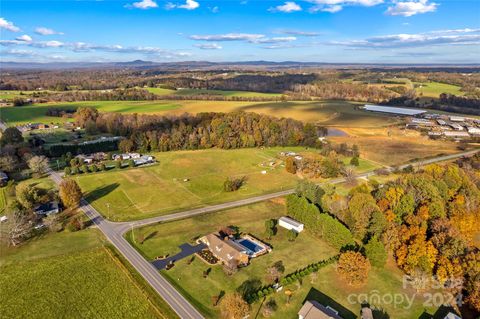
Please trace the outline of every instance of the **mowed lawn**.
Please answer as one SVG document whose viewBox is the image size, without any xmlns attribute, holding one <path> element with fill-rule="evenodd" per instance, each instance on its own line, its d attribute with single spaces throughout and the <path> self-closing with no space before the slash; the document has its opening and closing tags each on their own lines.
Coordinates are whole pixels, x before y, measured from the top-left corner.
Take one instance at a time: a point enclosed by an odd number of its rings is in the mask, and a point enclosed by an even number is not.
<svg viewBox="0 0 480 319">
<path fill-rule="evenodd" d="M 230 150 L 213 149 L 203 150 L 153 153 L 158 163 L 151 166 L 94 173 L 73 176 L 78 182 L 88 201 L 107 218 L 114 221 L 135 220 L 192 208 L 236 200 L 240 199 L 293 188 L 299 180 L 297 176 L 286 172 L 283 159 L 278 154 L 282 151 L 294 151 L 300 154 L 310 155 L 317 150 L 298 147 L 292 147 L 286 148 L 274 147 L 262 149 L 257 148 Z M 227 178 L 241 178 L 245 177 L 244 185 L 236 192 L 224 192 L 223 184 Z M 355 169 L 359 173 L 375 169 L 379 166 L 367 160 L 360 159 L 360 166 Z M 349 163 L 350 158 L 345 158 L 344 162 Z"/>
<path fill-rule="evenodd" d="M 438 98 L 440 94 L 444 93 L 453 94 L 459 96 L 465 95 L 461 90 L 460 91 L 461 87 L 454 85 L 444 83 L 436 82 L 423 82 L 419 83 L 415 83 L 416 87 L 415 89 L 418 95 L 425 97 L 429 97 Z"/>
<path fill-rule="evenodd" d="M 162 272 L 209 318 L 218 318 L 218 309 L 213 307 L 210 298 L 223 292 L 230 293 L 239 288 L 243 283 L 256 281 L 260 283 L 265 283 L 266 269 L 277 261 L 282 261 L 288 273 L 313 262 L 328 258 L 336 254 L 336 250 L 330 247 L 323 242 L 305 233 L 300 234 L 295 242 L 288 242 L 287 237 L 287 231 L 279 228 L 276 236 L 269 240 L 265 239 L 265 220 L 285 216 L 285 207 L 282 201 L 276 200 L 205 215 L 195 217 L 184 220 L 155 225 L 135 230 L 136 237 L 141 233 L 148 238 L 142 245 L 134 244 L 148 259 L 152 259 L 156 256 L 164 254 L 174 254 L 179 251 L 178 246 L 184 243 L 194 243 L 196 238 L 216 231 L 223 226 L 238 226 L 241 232 L 249 233 L 270 244 L 273 248 L 272 253 L 253 259 L 249 266 L 241 269 L 235 274 L 231 276 L 227 276 L 220 265 L 209 265 L 196 257 L 191 264 L 187 265 L 188 258 L 180 261 L 170 270 Z M 206 279 L 201 274 L 210 267 L 211 271 Z M 127 236 L 131 239 L 130 232 Z"/>
<path fill-rule="evenodd" d="M 184 243 L 194 243 L 198 237 L 216 231 L 223 226 L 238 226 L 241 232 L 250 233 L 272 246 L 273 250 L 269 254 L 252 259 L 250 265 L 229 276 L 224 273 L 221 265 L 208 265 L 196 256 L 190 265 L 191 256 L 176 262 L 172 269 L 160 271 L 208 318 L 217 318 L 219 314 L 219 307 L 213 307 L 211 298 L 222 293 L 229 293 L 242 290 L 241 286 L 247 284 L 254 286 L 267 284 L 267 268 L 281 260 L 285 267 L 285 275 L 310 264 L 335 255 L 339 252 L 321 240 L 312 236 L 306 231 L 302 232 L 294 242 L 288 242 L 285 229 L 279 227 L 277 234 L 270 239 L 265 236 L 265 220 L 284 216 L 286 212 L 283 200 L 279 199 L 183 220 L 149 226 L 135 230 L 134 239 L 141 235 L 148 239 L 142 245 L 135 241 L 134 246 L 149 259 L 166 254 L 174 254 L 179 251 L 178 246 Z M 373 269 L 365 286 L 356 288 L 346 285 L 339 277 L 333 264 L 321 269 L 316 276 L 307 276 L 301 281 L 289 285 L 280 292 L 269 296 L 275 300 L 279 308 L 271 318 L 298 318 L 297 313 L 306 299 L 315 299 L 340 311 L 344 318 L 351 319 L 356 318 L 361 306 L 356 303 L 350 303 L 348 298 L 350 294 L 371 293 L 374 289 L 380 294 L 406 294 L 411 298 L 415 292 L 402 288 L 402 272 L 391 261 L 382 269 Z M 402 308 L 407 306 L 406 301 L 400 305 L 377 304 L 376 306 L 383 307 L 390 317 L 404 319 L 417 318 L 423 313 L 423 298 L 419 295 L 414 300 L 412 307 L 408 309 Z M 251 318 L 262 318 L 261 303 L 257 302 L 251 306 Z M 293 292 L 290 303 L 283 291 L 287 289 Z M 210 272 L 207 278 L 203 278 L 203 272 L 210 268 Z M 132 242 L 132 236 L 129 232 L 126 237 Z"/>
<path fill-rule="evenodd" d="M 298 178 L 294 175 L 287 173 L 281 162 L 277 157 L 281 150 L 305 151 L 304 147 L 286 148 L 247 149 L 229 150 L 211 149 L 207 150 L 154 153 L 158 163 L 152 166 L 140 168 L 110 171 L 84 175 L 79 175 L 75 177 L 85 194 L 88 201 L 105 216 L 112 220 L 124 220 L 139 219 L 188 208 L 199 207 L 204 205 L 230 201 L 270 192 L 284 190 L 296 185 Z M 246 183 L 236 192 L 223 192 L 223 184 L 227 177 L 242 177 L 246 177 Z M 274 166 L 270 166 L 270 162 L 274 162 Z M 266 174 L 261 173 L 266 170 Z"/>
<path fill-rule="evenodd" d="M 364 127 L 378 127 L 397 123 L 396 119 L 383 114 L 362 111 L 356 107 L 360 104 L 343 101 L 313 101 L 309 102 L 301 101 L 278 102 L 218 101 L 173 101 L 160 100 L 156 101 L 98 101 L 49 103 L 18 107 L 0 107 L 0 119 L 11 125 L 15 125 L 33 122 L 52 123 L 62 123 L 70 119 L 46 116 L 46 111 L 50 108 L 70 109 L 82 106 L 87 107 L 95 107 L 101 112 L 139 113 L 150 114 L 175 114 L 209 112 L 230 112 L 237 111 L 254 112 L 279 117 L 291 118 L 307 122 L 312 122 L 327 126 Z"/>
<path fill-rule="evenodd" d="M 73 233 L 61 233 L 49 234 L 34 240 L 19 248 L 1 248 L 0 279 L 1 292 L 0 297 L 0 317 L 6 318 L 168 318 L 168 315 L 164 315 L 151 303 L 141 287 L 132 278 L 128 272 L 111 254 L 104 246 L 100 234 L 97 230 L 91 229 Z"/>
</svg>

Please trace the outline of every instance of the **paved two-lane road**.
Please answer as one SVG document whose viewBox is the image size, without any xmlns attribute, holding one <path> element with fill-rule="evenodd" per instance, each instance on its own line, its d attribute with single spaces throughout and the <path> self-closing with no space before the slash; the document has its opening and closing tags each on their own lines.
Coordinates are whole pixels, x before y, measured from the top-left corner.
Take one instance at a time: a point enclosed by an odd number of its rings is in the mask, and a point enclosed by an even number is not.
<svg viewBox="0 0 480 319">
<path fill-rule="evenodd" d="M 150 224 L 186 218 L 202 214 L 246 205 L 263 201 L 293 193 L 293 189 L 282 191 L 226 203 L 194 209 L 178 213 L 150 218 L 138 221 L 126 222 L 111 222 L 104 219 L 89 203 L 82 199 L 81 204 L 81 208 L 86 214 L 98 227 L 103 232 L 106 237 L 156 291 L 182 319 L 195 318 L 204 318 L 165 278 L 164 279 L 161 275 L 151 263 L 146 260 L 127 242 L 123 236 L 125 232 L 132 228 L 144 226 Z M 410 165 L 417 166 L 421 166 L 454 159 L 466 156 L 470 156 L 480 151 L 479 149 L 471 151 L 449 155 L 441 156 L 409 164 L 402 165 L 397 168 L 402 169 Z M 49 171 L 51 178 L 58 184 L 62 181 L 62 177 L 57 173 L 53 171 Z M 337 184 L 345 181 L 345 178 L 338 178 L 327 182 L 331 184 Z M 373 176 L 375 172 L 368 172 L 358 175 L 359 178 Z"/>
<path fill-rule="evenodd" d="M 157 292 L 170 306 L 176 312 L 180 318 L 191 319 L 199 319 L 204 317 L 160 274 L 157 269 L 134 249 L 125 239 L 122 235 L 115 230 L 114 224 L 106 220 L 86 201 L 82 198 L 80 207 L 85 213 L 102 232 L 106 237 L 116 248 Z M 57 173 L 53 171 L 49 171 L 50 176 L 54 182 L 58 184 L 62 181 L 62 177 Z"/>
</svg>

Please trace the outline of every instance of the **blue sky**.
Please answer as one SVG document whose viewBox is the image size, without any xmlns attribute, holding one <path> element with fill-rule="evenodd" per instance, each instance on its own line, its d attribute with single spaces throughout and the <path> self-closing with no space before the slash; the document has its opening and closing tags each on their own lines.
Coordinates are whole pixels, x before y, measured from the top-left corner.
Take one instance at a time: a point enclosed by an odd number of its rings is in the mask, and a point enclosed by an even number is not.
<svg viewBox="0 0 480 319">
<path fill-rule="evenodd" d="M 301 1 L 231 0 L 201 1 L 197 0 L 69 1 L 65 0 L 47 1 L 2 0 L 0 15 L 0 52 L 2 61 L 127 61 L 138 59 L 162 62 L 191 60 L 232 61 L 266 60 L 273 61 L 304 61 L 350 63 L 480 63 L 480 1 L 448 0 L 305 0 Z"/>
</svg>

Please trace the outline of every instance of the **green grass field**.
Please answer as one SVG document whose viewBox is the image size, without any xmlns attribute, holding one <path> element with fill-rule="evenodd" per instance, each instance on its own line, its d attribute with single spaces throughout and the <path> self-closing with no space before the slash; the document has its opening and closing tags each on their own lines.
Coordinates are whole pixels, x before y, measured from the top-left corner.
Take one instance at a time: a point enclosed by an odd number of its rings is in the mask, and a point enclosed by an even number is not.
<svg viewBox="0 0 480 319">
<path fill-rule="evenodd" d="M 425 82 L 419 83 L 417 82 L 415 83 L 417 95 L 425 97 L 429 97 L 438 98 L 441 93 L 445 93 L 452 94 L 459 96 L 464 94 L 459 86 L 448 84 L 437 82 Z"/>
<path fill-rule="evenodd" d="M 293 187 L 297 181 L 297 177 L 286 172 L 276 157 L 281 148 L 262 149 L 220 150 L 216 149 L 195 151 L 185 151 L 158 153 L 154 154 L 159 163 L 153 166 L 126 170 L 115 170 L 107 172 L 84 175 L 80 175 L 75 177 L 88 199 L 103 215 L 112 220 L 121 220 L 138 219 L 188 208 L 229 201 Z M 246 176 L 247 180 L 245 185 L 235 192 L 223 192 L 223 183 L 227 177 L 239 177 Z M 268 165 L 270 161 L 276 161 L 276 166 L 272 168 Z M 287 148 L 298 152 L 303 148 Z M 262 174 L 262 170 L 266 170 L 267 174 Z M 184 182 L 187 177 L 189 181 Z"/>
<path fill-rule="evenodd" d="M 63 123 L 69 119 L 45 116 L 47 109 L 53 107 L 67 109 L 83 106 L 94 107 L 103 112 L 137 113 L 154 114 L 175 114 L 209 112 L 229 112 L 238 111 L 253 112 L 280 117 L 288 117 L 307 122 L 315 122 L 323 125 L 351 127 L 376 127 L 394 124 L 397 120 L 385 115 L 362 111 L 355 107 L 359 104 L 342 101 L 287 102 L 247 102 L 225 101 L 160 101 L 95 101 L 63 103 L 49 103 L 18 107 L 0 107 L 0 119 L 11 125 L 17 125 L 31 122 L 52 123 Z"/>
<path fill-rule="evenodd" d="M 282 160 L 278 157 L 278 153 L 283 150 L 310 153 L 303 148 L 299 147 L 283 148 L 224 150 L 217 149 L 155 153 L 158 164 L 152 166 L 141 168 L 117 170 L 75 176 L 88 201 L 105 216 L 112 220 L 126 220 L 139 219 L 169 213 L 180 210 L 236 200 L 266 193 L 288 189 L 294 187 L 298 180 L 297 176 L 286 172 Z M 223 192 L 223 184 L 227 177 L 242 177 L 246 176 L 246 183 L 236 192 Z M 373 169 L 374 165 L 368 162 L 361 161 L 358 171 Z M 275 164 L 270 167 L 270 161 Z M 261 173 L 266 170 L 266 174 Z"/>
<path fill-rule="evenodd" d="M 177 95 L 181 96 L 202 95 L 217 95 L 231 97 L 278 97 L 282 95 L 278 93 L 267 93 L 247 91 L 241 91 L 221 90 L 199 89 L 180 89 L 174 90 L 162 88 L 144 88 L 152 93 L 159 95 Z"/>
<path fill-rule="evenodd" d="M 281 260 L 286 268 L 285 273 L 290 273 L 311 263 L 328 258 L 338 252 L 323 241 L 310 235 L 306 231 L 301 233 L 294 242 L 288 242 L 285 229 L 279 228 L 277 234 L 269 240 L 265 238 L 265 230 L 264 223 L 266 219 L 275 218 L 285 215 L 285 208 L 281 201 L 270 201 L 173 222 L 148 226 L 134 231 L 136 238 L 141 234 L 148 238 L 143 244 L 134 243 L 135 247 L 150 259 L 163 254 L 174 254 L 179 251 L 178 246 L 186 242 L 191 244 L 197 237 L 216 231 L 221 227 L 231 225 L 239 227 L 241 232 L 250 233 L 270 244 L 273 248 L 271 253 L 253 259 L 249 265 L 230 276 L 226 275 L 220 265 L 209 266 L 197 257 L 188 265 L 189 258 L 178 261 L 172 269 L 162 272 L 190 301 L 200 309 L 207 318 L 217 318 L 220 310 L 212 305 L 211 297 L 223 293 L 229 293 L 237 290 L 245 282 L 267 284 L 266 271 L 274 262 Z M 383 269 L 375 269 L 371 271 L 367 285 L 359 288 L 351 287 L 339 280 L 334 265 L 321 269 L 316 277 L 305 277 L 301 283 L 295 283 L 285 287 L 294 292 L 288 305 L 284 290 L 271 296 L 276 300 L 279 309 L 273 314 L 272 318 L 298 318 L 297 313 L 309 293 L 315 299 L 325 304 L 325 300 L 334 300 L 337 304 L 329 304 L 339 310 L 343 309 L 344 318 L 356 318 L 360 310 L 360 304 L 351 304 L 348 300 L 348 296 L 353 293 L 369 293 L 376 289 L 380 294 L 389 293 L 404 293 L 410 296 L 415 292 L 402 289 L 402 273 L 391 262 Z M 383 305 L 391 318 L 409 319 L 419 317 L 423 310 L 423 299 L 417 297 L 411 309 L 403 309 L 404 303 L 396 308 L 391 305 Z M 261 318 L 261 303 L 252 304 L 251 317 Z M 207 278 L 203 278 L 203 271 L 212 268 Z M 132 237 L 130 232 L 127 236 L 132 243 Z"/>
<path fill-rule="evenodd" d="M 73 233 L 63 233 L 48 234 L 40 238 L 33 240 L 18 248 L 6 248 L 0 250 L 1 261 L 0 266 L 0 285 L 2 293 L 0 294 L 1 316 L 7 318 L 169 318 L 171 314 L 169 309 L 164 315 L 160 309 L 148 300 L 148 296 L 123 266 L 104 245 L 102 237 L 97 230 L 92 229 Z"/>
</svg>

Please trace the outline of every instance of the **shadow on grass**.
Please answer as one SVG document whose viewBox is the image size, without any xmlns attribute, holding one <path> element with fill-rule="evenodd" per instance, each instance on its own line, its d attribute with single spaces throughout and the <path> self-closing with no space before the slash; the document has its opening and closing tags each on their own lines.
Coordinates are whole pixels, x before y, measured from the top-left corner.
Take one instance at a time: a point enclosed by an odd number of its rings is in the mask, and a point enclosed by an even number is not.
<svg viewBox="0 0 480 319">
<path fill-rule="evenodd" d="M 325 294 L 314 288 L 311 288 L 305 299 L 302 304 L 309 300 L 314 300 L 325 306 L 329 306 L 337 311 L 340 316 L 346 319 L 356 319 L 358 316 Z M 358 305 L 359 311 L 360 313 L 360 305 Z"/>
<path fill-rule="evenodd" d="M 154 231 L 152 232 L 146 236 L 143 242 L 144 242 L 154 237 L 158 234 L 158 231 Z"/>
<path fill-rule="evenodd" d="M 452 307 L 441 305 L 433 315 L 425 311 L 417 318 L 422 319 L 441 319 L 446 318 L 446 316 L 450 313 L 456 314 L 458 317 L 458 313 Z M 471 316 L 464 314 L 461 315 L 465 318 L 474 318 L 474 315 Z"/>
<path fill-rule="evenodd" d="M 90 202 L 94 201 L 103 197 L 107 195 L 119 187 L 119 183 L 115 183 L 101 187 L 89 192 L 86 196 L 86 200 Z"/>
</svg>

